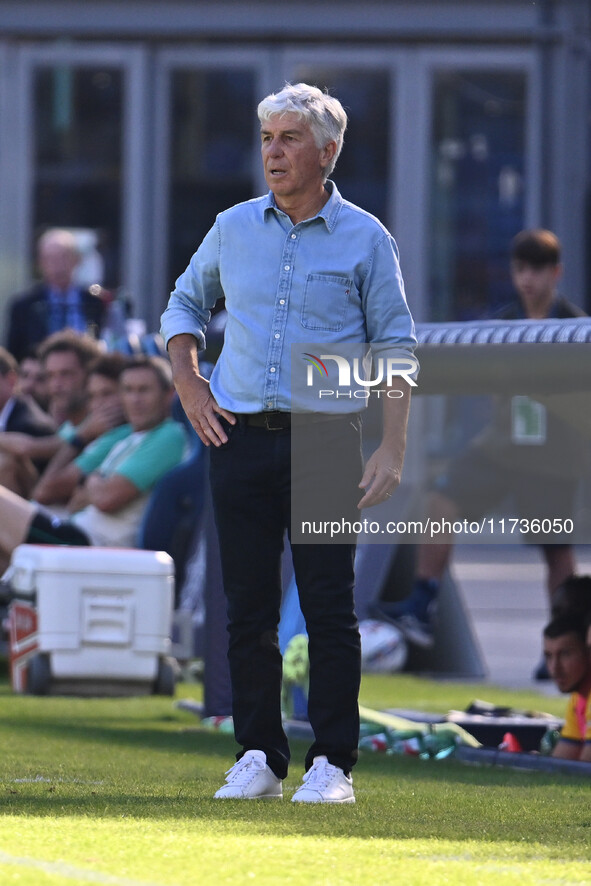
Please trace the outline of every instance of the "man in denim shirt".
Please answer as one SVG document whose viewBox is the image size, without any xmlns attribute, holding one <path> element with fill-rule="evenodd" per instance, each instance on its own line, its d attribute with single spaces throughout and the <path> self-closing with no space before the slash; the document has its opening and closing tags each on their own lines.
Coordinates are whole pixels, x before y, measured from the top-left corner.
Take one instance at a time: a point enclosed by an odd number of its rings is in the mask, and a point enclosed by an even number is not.
<svg viewBox="0 0 591 886">
<path fill-rule="evenodd" d="M 282 727 L 280 701 L 282 663 L 277 638 L 281 597 L 280 564 L 285 529 L 292 539 L 291 496 L 291 441 L 292 414 L 304 413 L 312 481 L 321 481 L 334 462 L 347 466 L 346 477 L 338 476 L 339 502 L 353 521 L 359 510 L 386 501 L 400 483 L 410 396 L 409 380 L 397 380 L 399 398 L 384 397 L 383 440 L 362 469 L 358 415 L 364 404 L 352 397 L 310 407 L 292 391 L 292 346 L 313 341 L 314 354 L 325 354 L 341 346 L 368 343 L 411 365 L 416 336 L 404 294 L 396 243 L 378 220 L 343 199 L 329 178 L 341 149 L 348 118 L 339 102 L 312 86 L 290 85 L 259 103 L 262 161 L 270 193 L 222 212 L 177 283 L 161 322 L 178 391 L 185 410 L 203 442 L 211 447 L 211 479 L 229 621 L 229 650 L 235 736 L 242 749 L 216 798 L 281 797 L 289 760 L 288 742 Z M 355 542 L 334 544 L 313 542 L 292 544 L 294 571 L 309 638 L 310 676 L 308 714 L 316 737 L 306 757 L 304 781 L 293 797 L 294 802 L 354 803 L 351 770 L 357 758 L 360 645 L 353 598 Z M 199 373 L 198 354 L 213 305 L 224 296 L 228 315 L 224 345 L 209 384 Z"/>
</svg>

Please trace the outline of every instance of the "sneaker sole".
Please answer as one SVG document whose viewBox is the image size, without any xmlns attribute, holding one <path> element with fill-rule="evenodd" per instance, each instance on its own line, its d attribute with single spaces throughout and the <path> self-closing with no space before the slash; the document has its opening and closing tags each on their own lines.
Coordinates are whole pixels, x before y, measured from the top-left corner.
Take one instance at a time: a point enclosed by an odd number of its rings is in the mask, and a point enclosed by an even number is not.
<svg viewBox="0 0 591 886">
<path fill-rule="evenodd" d="M 434 636 L 418 627 L 414 618 L 410 623 L 405 615 L 397 618 L 393 618 L 383 611 L 376 608 L 371 611 L 372 617 L 386 622 L 394 626 L 399 629 L 405 639 L 411 643 L 424 649 L 428 649 L 434 647 Z"/>
<path fill-rule="evenodd" d="M 344 799 L 334 800 L 316 800 L 318 801 L 296 799 L 297 798 L 293 797 L 291 802 L 298 804 L 309 805 L 332 805 L 353 804 L 356 802 L 354 797 Z"/>
<path fill-rule="evenodd" d="M 265 795 L 235 797 L 223 796 L 218 796 L 220 797 L 214 795 L 213 799 L 218 800 L 235 800 L 239 801 L 260 800 L 283 800 L 283 795 L 275 795 L 263 794 Z"/>
<path fill-rule="evenodd" d="M 423 631 L 414 624 L 408 624 L 402 619 L 390 619 L 390 623 L 399 629 L 405 639 L 414 645 L 424 649 L 431 649 L 434 645 L 434 636 Z"/>
</svg>

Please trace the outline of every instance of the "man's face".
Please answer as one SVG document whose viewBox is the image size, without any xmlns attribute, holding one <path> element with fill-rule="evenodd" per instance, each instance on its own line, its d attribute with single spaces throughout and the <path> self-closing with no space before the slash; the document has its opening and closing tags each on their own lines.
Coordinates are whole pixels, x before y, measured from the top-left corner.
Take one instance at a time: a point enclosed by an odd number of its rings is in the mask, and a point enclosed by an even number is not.
<svg viewBox="0 0 591 886">
<path fill-rule="evenodd" d="M 89 377 L 86 389 L 88 401 L 89 412 L 100 410 L 116 409 L 117 407 L 121 407 L 121 394 L 119 381 L 116 379 L 112 379 L 98 373 L 92 373 Z"/>
<path fill-rule="evenodd" d="M 568 633 L 556 638 L 544 638 L 544 655 L 550 676 L 560 691 L 564 693 L 574 692 L 588 674 L 591 666 L 589 652 L 583 640 L 576 633 Z"/>
<path fill-rule="evenodd" d="M 78 407 L 85 399 L 86 371 L 75 352 L 71 351 L 50 352 L 45 359 L 45 370 L 47 379 L 49 399 L 52 407 L 65 410 Z"/>
<path fill-rule="evenodd" d="M 310 128 L 293 113 L 288 113 L 281 115 L 275 115 L 263 124 L 261 130 L 261 150 L 266 182 L 281 206 L 281 200 L 307 199 L 317 194 L 323 184 L 324 170 L 334 155 L 336 148 L 335 142 L 331 142 L 324 148 L 318 149 Z"/>
<path fill-rule="evenodd" d="M 148 430 L 158 425 L 169 415 L 172 392 L 164 391 L 154 371 L 146 367 L 128 368 L 122 373 L 121 382 L 121 391 L 124 411 L 128 421 L 135 431 Z"/>
<path fill-rule="evenodd" d="M 535 266 L 521 260 L 512 260 L 511 265 L 511 275 L 513 284 L 523 302 L 526 309 L 530 306 L 535 307 L 539 304 L 548 301 L 553 297 L 557 282 L 561 273 L 561 265 L 551 265 Z"/>
<path fill-rule="evenodd" d="M 56 240 L 50 240 L 40 244 L 38 252 L 38 262 L 42 277 L 48 285 L 62 291 L 67 290 L 71 283 L 73 272 L 79 260 L 75 251 L 69 246 Z"/>
</svg>

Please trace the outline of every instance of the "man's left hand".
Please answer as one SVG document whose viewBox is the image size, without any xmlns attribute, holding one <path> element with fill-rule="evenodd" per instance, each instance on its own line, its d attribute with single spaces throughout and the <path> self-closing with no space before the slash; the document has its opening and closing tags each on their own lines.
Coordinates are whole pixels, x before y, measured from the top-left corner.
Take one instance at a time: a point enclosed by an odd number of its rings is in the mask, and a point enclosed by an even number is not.
<svg viewBox="0 0 591 886">
<path fill-rule="evenodd" d="M 358 503 L 359 510 L 382 503 L 391 497 L 393 493 L 399 486 L 401 478 L 401 466 L 386 446 L 381 445 L 372 455 L 367 462 L 359 487 L 366 492 Z"/>
</svg>

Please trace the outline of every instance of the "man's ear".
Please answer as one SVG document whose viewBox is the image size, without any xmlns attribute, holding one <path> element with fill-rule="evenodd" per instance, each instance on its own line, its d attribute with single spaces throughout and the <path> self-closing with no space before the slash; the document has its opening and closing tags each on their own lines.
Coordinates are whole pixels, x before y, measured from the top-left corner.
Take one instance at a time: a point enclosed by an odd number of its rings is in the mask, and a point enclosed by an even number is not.
<svg viewBox="0 0 591 886">
<path fill-rule="evenodd" d="M 337 150 L 337 143 L 333 140 L 327 143 L 324 147 L 321 152 L 320 158 L 321 166 L 323 169 L 327 167 L 333 159 L 335 155 Z"/>
</svg>

